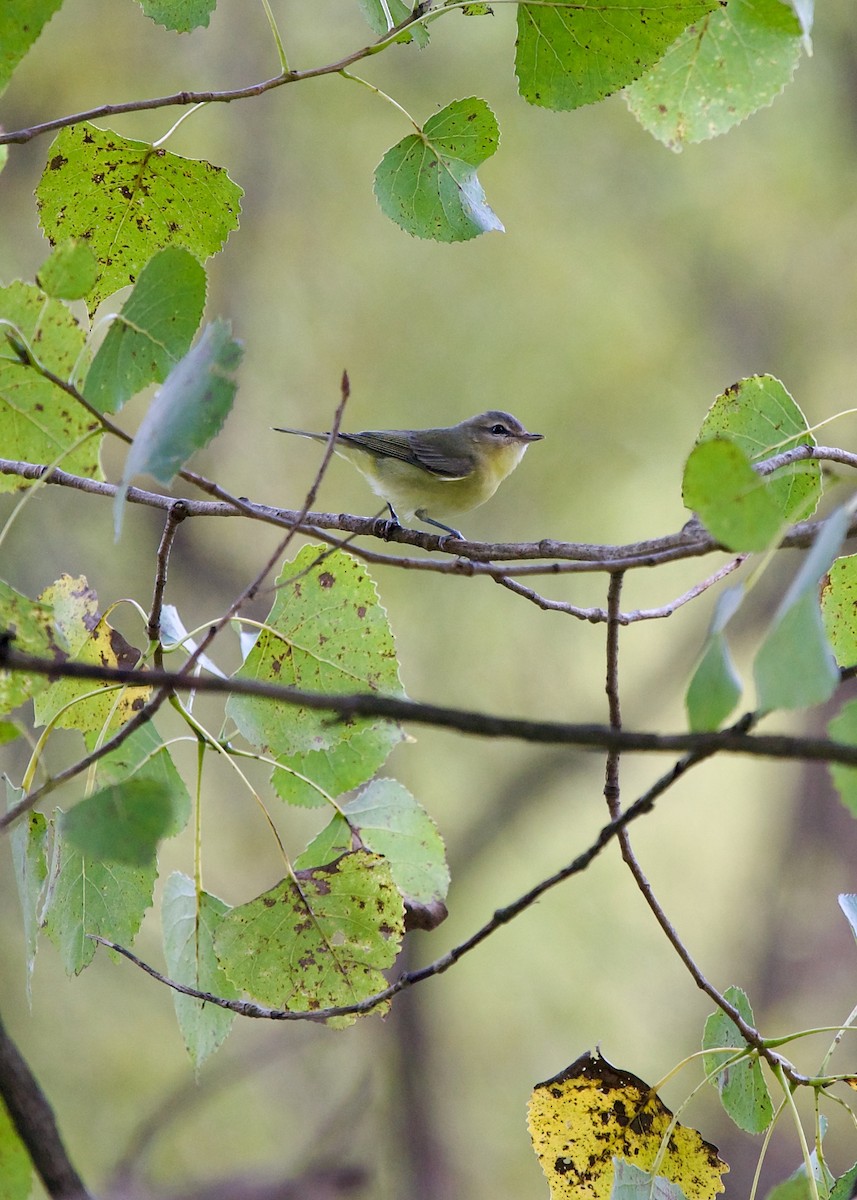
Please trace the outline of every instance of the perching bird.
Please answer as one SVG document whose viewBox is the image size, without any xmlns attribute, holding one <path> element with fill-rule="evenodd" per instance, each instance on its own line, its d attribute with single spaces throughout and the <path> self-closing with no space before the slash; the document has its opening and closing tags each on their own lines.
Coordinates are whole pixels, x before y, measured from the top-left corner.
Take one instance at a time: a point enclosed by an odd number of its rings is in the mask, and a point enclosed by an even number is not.
<svg viewBox="0 0 857 1200">
<path fill-rule="evenodd" d="M 388 504 L 394 521 L 416 518 L 461 538 L 459 531 L 435 518 L 456 517 L 485 503 L 520 462 L 529 444 L 542 439 L 543 435 L 529 432 L 512 414 L 494 409 L 449 427 L 423 430 L 387 430 L 337 434 L 334 451 L 352 463 L 365 477 L 375 493 Z M 276 430 L 325 442 L 330 435 L 276 426 Z"/>
</svg>

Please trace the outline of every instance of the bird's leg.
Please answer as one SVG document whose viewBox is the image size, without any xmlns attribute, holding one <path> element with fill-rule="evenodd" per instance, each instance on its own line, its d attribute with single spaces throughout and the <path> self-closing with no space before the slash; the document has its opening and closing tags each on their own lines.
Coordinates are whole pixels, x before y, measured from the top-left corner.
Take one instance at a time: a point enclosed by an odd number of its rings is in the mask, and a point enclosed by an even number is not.
<svg viewBox="0 0 857 1200">
<path fill-rule="evenodd" d="M 390 540 L 392 532 L 402 527 L 393 506 L 388 502 L 387 506 L 391 515 L 389 519 L 384 518 L 380 513 L 376 519 L 376 527 L 375 531 L 376 535 L 386 540 Z"/>
<path fill-rule="evenodd" d="M 442 530 L 447 534 L 464 541 L 462 533 L 456 529 L 432 518 L 428 516 L 425 509 L 417 510 L 415 515 L 422 521 Z"/>
</svg>

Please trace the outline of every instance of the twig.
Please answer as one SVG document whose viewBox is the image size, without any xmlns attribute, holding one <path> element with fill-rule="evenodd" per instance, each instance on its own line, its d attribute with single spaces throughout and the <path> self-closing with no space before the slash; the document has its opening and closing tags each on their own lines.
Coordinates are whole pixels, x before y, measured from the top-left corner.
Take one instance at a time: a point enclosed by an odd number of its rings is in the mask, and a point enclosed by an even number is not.
<svg viewBox="0 0 857 1200">
<path fill-rule="evenodd" d="M 735 1023 L 745 1040 L 767 1059 L 771 1066 L 784 1072 L 795 1082 L 803 1081 L 788 1061 L 767 1046 L 758 1030 L 745 1021 L 738 1010 L 705 976 L 685 945 L 657 898 L 633 849 L 627 827 L 623 826 L 617 832 L 622 857 L 647 905 L 697 986 Z M 618 615 L 622 576 L 612 575 L 608 597 L 607 658 L 607 689 L 611 730 L 618 732 L 622 729 L 618 679 Z M 616 821 L 621 813 L 621 796 L 619 782 L 619 767 L 620 749 L 611 747 L 608 751 L 604 792 L 611 818 Z M 694 758 L 695 763 L 708 755 L 699 752 Z M 748 728 L 751 717 L 745 719 Z"/>
<path fill-rule="evenodd" d="M 177 500 L 168 509 L 167 519 L 157 553 L 157 561 L 156 576 L 152 604 L 147 623 L 147 634 L 151 643 L 159 639 L 163 599 L 166 585 L 169 557 L 178 526 L 188 515 L 185 501 Z"/>
<path fill-rule="evenodd" d="M 605 689 L 608 701 L 608 713 L 610 730 L 619 733 L 622 728 L 619 683 L 619 626 L 618 615 L 621 610 L 621 595 L 624 576 L 620 571 L 611 575 L 608 590 L 608 617 L 606 647 L 606 678 Z M 610 747 L 606 757 L 604 793 L 611 819 L 615 821 L 620 814 L 620 782 L 619 775 L 620 751 L 618 747 Z M 619 832 L 619 842 L 624 857 L 628 834 L 624 829 Z"/>
</svg>

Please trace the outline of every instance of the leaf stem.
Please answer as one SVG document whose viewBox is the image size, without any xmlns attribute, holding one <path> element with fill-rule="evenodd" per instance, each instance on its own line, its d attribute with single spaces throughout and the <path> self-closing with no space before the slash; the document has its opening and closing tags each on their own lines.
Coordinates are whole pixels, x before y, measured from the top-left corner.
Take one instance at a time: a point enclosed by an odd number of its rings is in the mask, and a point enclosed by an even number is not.
<svg viewBox="0 0 857 1200">
<path fill-rule="evenodd" d="M 268 0 L 261 0 L 275 43 L 281 68 L 282 76 L 289 76 L 289 67 L 283 42 L 275 19 Z"/>
<path fill-rule="evenodd" d="M 359 76 L 343 68 L 338 72 L 343 78 L 361 85 L 385 100 L 406 117 L 421 137 L 423 132 L 421 127 L 406 109 L 388 94 L 376 86 Z"/>
<path fill-rule="evenodd" d="M 151 144 L 153 150 L 160 148 L 175 132 L 184 121 L 199 110 L 207 106 L 208 101 L 200 101 L 183 113 L 174 123 L 163 136 Z"/>
</svg>

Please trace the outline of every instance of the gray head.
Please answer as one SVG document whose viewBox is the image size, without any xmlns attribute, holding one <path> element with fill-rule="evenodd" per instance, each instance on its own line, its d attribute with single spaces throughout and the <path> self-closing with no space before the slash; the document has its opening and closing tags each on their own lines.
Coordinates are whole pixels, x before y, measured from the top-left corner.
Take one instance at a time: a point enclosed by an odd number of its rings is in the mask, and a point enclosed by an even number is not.
<svg viewBox="0 0 857 1200">
<path fill-rule="evenodd" d="M 523 446 L 543 438 L 542 434 L 528 432 L 518 419 L 509 413 L 501 410 L 490 410 L 461 422 L 458 428 L 468 431 L 476 441 L 507 445 L 517 444 Z"/>
</svg>

